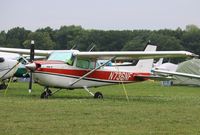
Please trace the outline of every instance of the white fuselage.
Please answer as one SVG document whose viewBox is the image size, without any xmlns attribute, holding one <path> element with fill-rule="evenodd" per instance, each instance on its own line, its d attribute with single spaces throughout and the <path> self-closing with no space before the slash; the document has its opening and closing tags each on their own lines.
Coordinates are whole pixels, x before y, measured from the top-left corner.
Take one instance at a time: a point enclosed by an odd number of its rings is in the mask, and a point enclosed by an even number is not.
<svg viewBox="0 0 200 135">
<path fill-rule="evenodd" d="M 65 64 L 44 64 L 32 74 L 35 81 L 44 86 L 50 87 L 65 88 L 71 89 L 74 88 L 92 87 L 96 87 L 106 85 L 110 85 L 120 83 L 131 83 L 137 81 L 136 79 L 135 81 L 134 75 L 139 73 L 140 74 L 148 75 L 148 73 L 142 72 L 134 72 L 134 70 L 127 70 L 128 68 L 123 69 L 118 67 L 103 67 L 95 71 L 91 74 L 85 77 L 73 85 L 71 84 L 81 77 L 90 71 L 92 70 L 86 69 L 79 68 Z"/>
</svg>

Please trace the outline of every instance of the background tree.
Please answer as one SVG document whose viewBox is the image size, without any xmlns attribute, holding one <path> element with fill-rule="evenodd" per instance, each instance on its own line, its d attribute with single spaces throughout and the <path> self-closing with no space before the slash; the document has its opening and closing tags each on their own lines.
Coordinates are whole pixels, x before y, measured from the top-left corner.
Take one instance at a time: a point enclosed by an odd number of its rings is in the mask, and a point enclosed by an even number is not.
<svg viewBox="0 0 200 135">
<path fill-rule="evenodd" d="M 164 35 L 157 33 L 153 33 L 148 36 L 150 37 L 148 37 L 150 41 L 154 44 L 158 46 L 157 50 L 161 50 L 165 51 L 166 50 L 170 51 L 175 50 L 183 50 L 183 48 L 180 42 L 180 40 L 172 36 Z"/>
<path fill-rule="evenodd" d="M 73 42 L 74 44 L 73 40 L 74 40 L 79 36 L 81 35 L 81 31 L 83 30 L 81 26 L 77 26 L 71 25 L 73 26 L 63 26 L 58 30 L 55 32 L 55 39 L 56 45 L 56 49 L 72 49 L 70 48 L 74 46 Z"/>
<path fill-rule="evenodd" d="M 6 41 L 7 47 L 22 48 L 24 48 L 23 43 L 27 38 L 29 33 L 31 33 L 31 31 L 27 30 L 23 29 L 25 28 L 15 27 L 17 28 L 14 28 L 8 31 L 6 35 Z"/>
<path fill-rule="evenodd" d="M 178 28 L 175 30 L 166 29 L 158 30 L 150 31 L 152 30 L 122 30 L 124 31 L 116 30 L 111 30 L 107 31 L 101 30 L 85 30 L 80 26 L 76 26 L 73 25 L 69 26 L 63 26 L 58 29 L 54 30 L 49 27 L 38 29 L 34 32 L 18 27 L 7 30 L 9 32 L 1 31 L 0 36 L 0 45 L 6 47 L 29 48 L 30 40 L 35 40 L 36 49 L 71 49 L 75 45 L 77 45 L 77 49 L 81 51 L 88 51 L 92 47 L 92 43 L 96 45 L 95 50 L 98 51 L 104 51 L 137 50 L 143 50 L 149 40 L 152 42 L 150 43 L 158 46 L 157 50 L 186 50 L 200 55 L 200 29 L 195 25 L 187 25 L 185 30 Z"/>
<path fill-rule="evenodd" d="M 185 27 L 187 28 L 186 29 L 183 35 L 182 39 L 182 43 L 185 49 L 193 52 L 199 55 L 200 55 L 200 30 L 197 26 L 193 25 L 189 25 Z"/>
<path fill-rule="evenodd" d="M 0 36 L 0 46 L 6 46 L 6 32 L 5 31 L 1 31 Z"/>
<path fill-rule="evenodd" d="M 50 36 L 49 33 L 45 32 L 32 32 L 34 33 L 30 33 L 28 36 L 27 41 L 26 39 L 23 43 L 23 46 L 26 48 L 31 48 L 29 47 L 30 45 L 31 40 L 34 40 L 35 42 L 35 48 L 38 49 L 44 49 L 48 50 L 49 49 L 53 49 L 55 45 L 56 44 L 52 41 Z"/>
<path fill-rule="evenodd" d="M 124 51 L 130 51 L 128 50 L 137 51 L 141 50 L 139 51 L 143 50 L 143 49 L 145 45 L 144 41 L 142 39 L 138 38 L 135 38 L 131 40 L 127 42 L 126 42 L 122 49 Z"/>
</svg>

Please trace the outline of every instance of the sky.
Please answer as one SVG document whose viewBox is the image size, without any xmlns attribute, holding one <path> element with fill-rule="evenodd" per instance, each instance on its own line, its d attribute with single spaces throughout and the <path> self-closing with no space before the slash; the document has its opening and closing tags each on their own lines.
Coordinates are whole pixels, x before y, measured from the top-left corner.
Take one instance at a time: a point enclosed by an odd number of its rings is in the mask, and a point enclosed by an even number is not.
<svg viewBox="0 0 200 135">
<path fill-rule="evenodd" d="M 26 29 L 34 31 L 37 29 L 42 28 L 49 26 L 54 29 L 58 29 L 62 26 L 67 25 L 79 25 L 86 29 L 113 30 L 124 30 L 147 29 L 151 30 L 166 29 L 176 29 L 179 27 L 185 29 L 186 25 L 192 24 L 196 25 L 200 28 L 200 0 L 0 0 L 0 31 L 4 30 L 6 31 L 12 28 L 17 27 L 23 27 Z"/>
</svg>

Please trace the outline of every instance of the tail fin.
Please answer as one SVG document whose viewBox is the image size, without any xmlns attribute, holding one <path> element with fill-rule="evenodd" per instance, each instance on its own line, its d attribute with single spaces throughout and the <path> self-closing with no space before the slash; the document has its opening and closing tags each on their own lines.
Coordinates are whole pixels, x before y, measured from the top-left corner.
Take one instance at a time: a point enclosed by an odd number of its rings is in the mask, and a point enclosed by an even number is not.
<svg viewBox="0 0 200 135">
<path fill-rule="evenodd" d="M 153 64 L 153 61 L 155 60 L 151 59 L 141 59 L 143 60 L 139 60 L 135 67 L 136 70 L 140 72 L 150 72 L 152 68 Z M 156 51 L 157 47 L 158 46 L 151 45 L 147 45 L 144 51 Z"/>
</svg>

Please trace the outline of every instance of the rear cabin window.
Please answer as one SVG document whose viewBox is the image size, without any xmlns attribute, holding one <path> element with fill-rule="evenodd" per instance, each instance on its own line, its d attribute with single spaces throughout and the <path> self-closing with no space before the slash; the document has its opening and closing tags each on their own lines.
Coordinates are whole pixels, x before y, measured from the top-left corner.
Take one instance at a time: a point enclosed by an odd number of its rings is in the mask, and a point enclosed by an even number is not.
<svg viewBox="0 0 200 135">
<path fill-rule="evenodd" d="M 87 69 L 94 69 L 95 67 L 95 62 L 90 60 L 84 59 L 77 59 L 76 66 L 77 67 Z"/>
</svg>

